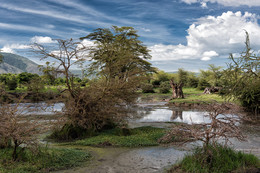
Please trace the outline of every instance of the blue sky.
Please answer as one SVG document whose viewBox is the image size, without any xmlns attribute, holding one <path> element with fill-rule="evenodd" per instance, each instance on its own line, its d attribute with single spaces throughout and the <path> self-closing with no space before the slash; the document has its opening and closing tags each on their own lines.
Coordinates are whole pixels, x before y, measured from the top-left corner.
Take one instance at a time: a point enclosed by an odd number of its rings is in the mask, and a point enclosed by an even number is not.
<svg viewBox="0 0 260 173">
<path fill-rule="evenodd" d="M 122 26 L 131 26 L 138 30 L 139 37 L 151 51 L 152 58 L 151 61 L 153 65 L 165 71 L 175 71 L 179 68 L 183 68 L 191 71 L 199 71 L 199 69 L 206 69 L 209 63 L 225 67 L 229 53 L 233 53 L 237 54 L 243 51 L 245 38 L 245 34 L 244 29 L 248 31 L 250 35 L 252 48 L 258 53 L 260 48 L 260 27 L 259 23 L 260 15 L 260 0 L 72 0 L 9 0 L 0 0 L 0 48 L 4 52 L 10 52 L 20 54 L 42 64 L 28 49 L 28 45 L 34 42 L 46 44 L 52 44 L 54 39 L 61 38 L 59 39 L 77 38 L 85 36 L 97 28 L 108 28 L 113 25 Z"/>
</svg>

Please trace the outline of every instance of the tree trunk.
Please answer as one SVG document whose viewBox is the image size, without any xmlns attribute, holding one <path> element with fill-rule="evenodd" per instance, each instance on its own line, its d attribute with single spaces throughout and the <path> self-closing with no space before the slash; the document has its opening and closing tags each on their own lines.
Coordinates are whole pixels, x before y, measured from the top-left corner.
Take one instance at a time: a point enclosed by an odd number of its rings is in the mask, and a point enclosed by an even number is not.
<svg viewBox="0 0 260 173">
<path fill-rule="evenodd" d="M 178 98 L 184 98 L 184 95 L 182 90 L 183 84 L 184 83 L 180 83 L 178 84 L 173 82 L 175 81 L 171 80 L 170 79 L 170 84 L 172 88 L 173 93 L 172 97 L 173 99 Z"/>
<path fill-rule="evenodd" d="M 13 161 L 16 161 L 17 157 L 17 153 L 18 143 L 16 139 L 14 142 L 14 149 L 12 155 Z"/>
</svg>

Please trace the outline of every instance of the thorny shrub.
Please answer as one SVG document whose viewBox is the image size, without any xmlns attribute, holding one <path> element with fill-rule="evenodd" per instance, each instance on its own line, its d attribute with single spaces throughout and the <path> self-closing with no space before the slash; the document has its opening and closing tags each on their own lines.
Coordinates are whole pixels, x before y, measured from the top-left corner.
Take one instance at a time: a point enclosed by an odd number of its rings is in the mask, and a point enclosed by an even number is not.
<svg viewBox="0 0 260 173">
<path fill-rule="evenodd" d="M 33 109 L 29 109 L 29 105 L 25 106 L 21 106 L 21 101 L 22 101 L 24 97 L 22 97 L 17 103 L 13 104 L 6 103 L 1 103 L 0 108 L 0 144 L 1 148 L 9 147 L 13 147 L 13 151 L 12 156 L 13 160 L 16 160 L 18 156 L 18 147 L 24 146 L 22 147 L 24 148 L 26 147 L 35 150 L 38 148 L 37 136 L 36 135 L 42 130 L 44 130 L 43 126 L 35 121 L 31 120 L 27 117 L 28 112 Z"/>
</svg>

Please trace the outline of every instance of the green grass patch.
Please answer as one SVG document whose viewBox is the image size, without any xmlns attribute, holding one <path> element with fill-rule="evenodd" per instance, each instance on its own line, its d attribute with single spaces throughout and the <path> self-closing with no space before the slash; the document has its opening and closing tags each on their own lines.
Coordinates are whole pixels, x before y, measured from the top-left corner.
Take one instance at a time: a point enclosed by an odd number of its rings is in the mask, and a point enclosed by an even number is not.
<svg viewBox="0 0 260 173">
<path fill-rule="evenodd" d="M 174 99 L 169 102 L 174 103 L 197 103 L 201 104 L 206 103 L 212 103 L 216 102 L 221 103 L 225 102 L 225 99 L 220 96 L 221 95 L 215 94 L 203 94 L 203 91 L 199 90 L 195 88 L 183 88 L 184 96 L 186 98 L 182 99 Z"/>
<path fill-rule="evenodd" d="M 181 162 L 176 165 L 173 166 L 171 170 L 167 171 L 171 173 L 176 171 L 183 172 L 196 172 L 209 173 L 207 172 L 214 173 L 225 173 L 234 171 L 238 170 L 244 172 L 248 171 L 248 169 L 253 170 L 257 169 L 256 170 L 260 169 L 260 163 L 259 159 L 255 156 L 251 154 L 246 154 L 239 151 L 239 152 L 236 151 L 228 147 L 224 147 L 220 145 L 217 145 L 217 147 L 214 147 L 210 146 L 209 149 L 210 150 L 207 154 L 206 151 L 202 148 L 197 148 L 192 155 L 188 155 L 184 157 L 184 158 Z"/>
<path fill-rule="evenodd" d="M 186 98 L 182 99 L 174 99 L 169 102 L 174 103 L 189 103 L 193 104 L 200 103 L 198 104 L 208 103 L 212 103 L 216 102 L 221 103 L 225 102 L 225 99 L 220 96 L 221 95 L 215 94 L 203 94 L 203 91 L 195 88 L 183 88 L 184 97 Z M 170 92 L 165 94 L 159 93 L 158 88 L 155 89 L 155 93 L 144 93 L 142 94 L 142 98 L 154 98 L 154 100 L 161 100 L 164 98 L 171 98 L 172 94 L 172 93 L 171 89 Z"/>
<path fill-rule="evenodd" d="M 100 146 L 109 145 L 121 147 L 130 147 L 151 146 L 155 146 L 160 144 L 156 141 L 160 138 L 165 134 L 166 130 L 161 128 L 147 127 L 138 127 L 140 128 L 129 129 L 130 131 L 128 135 L 126 136 L 123 135 L 120 129 L 115 129 L 109 130 L 102 132 L 97 136 L 91 137 L 81 140 L 76 141 L 68 144 L 76 145 L 93 146 Z"/>
<path fill-rule="evenodd" d="M 3 173 L 28 173 L 43 172 L 47 172 L 57 170 L 65 169 L 73 167 L 82 165 L 85 162 L 90 158 L 90 154 L 87 152 L 82 150 L 74 149 L 63 149 L 53 148 L 49 149 L 45 148 L 41 149 L 39 153 L 35 154 L 33 153 L 29 150 L 25 150 L 19 154 L 17 161 L 12 161 L 12 150 L 11 148 L 8 148 L 4 149 L 0 149 L 0 172 Z"/>
<path fill-rule="evenodd" d="M 64 85 L 54 86 L 48 85 L 44 85 L 44 88 L 39 92 L 43 93 L 50 92 L 59 93 L 61 89 L 62 90 L 66 88 L 66 86 Z M 7 90 L 8 92 L 13 93 L 24 93 L 28 92 L 28 87 L 26 86 L 20 86 L 22 87 L 18 87 L 14 90 Z"/>
<path fill-rule="evenodd" d="M 196 88 L 183 88 L 183 93 L 186 95 L 196 95 L 204 93 L 203 92 L 203 91 Z"/>
<path fill-rule="evenodd" d="M 170 101 L 170 102 L 175 103 L 213 103 L 215 102 L 222 103 L 226 101 L 220 96 L 216 94 L 204 94 L 202 95 L 183 95 L 186 97 L 183 99 L 175 99 Z"/>
</svg>

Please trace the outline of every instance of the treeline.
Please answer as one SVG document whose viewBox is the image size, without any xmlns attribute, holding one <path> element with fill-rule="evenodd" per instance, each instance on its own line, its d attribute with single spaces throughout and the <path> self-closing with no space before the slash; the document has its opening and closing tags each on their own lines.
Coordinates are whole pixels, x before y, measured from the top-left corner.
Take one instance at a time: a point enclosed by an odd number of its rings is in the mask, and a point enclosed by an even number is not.
<svg viewBox="0 0 260 173">
<path fill-rule="evenodd" d="M 47 73 L 43 75 L 41 75 L 25 72 L 23 72 L 19 74 L 6 73 L 0 74 L 0 83 L 6 90 L 10 90 L 23 89 L 33 90 L 33 86 L 38 85 L 38 86 L 42 86 L 41 89 L 44 89 L 44 86 L 61 86 L 66 84 L 66 80 L 65 77 L 59 77 Z M 89 80 L 89 79 L 85 77 L 84 78 L 74 77 L 73 79 L 75 84 L 78 84 L 84 87 Z"/>
<path fill-rule="evenodd" d="M 153 93 L 156 88 L 159 88 L 159 92 L 162 93 L 166 93 L 170 92 L 170 80 L 173 80 L 178 83 L 182 83 L 184 87 L 195 88 L 200 89 L 198 90 L 203 90 L 207 87 L 222 87 L 224 86 L 224 82 L 223 78 L 224 76 L 224 72 L 221 67 L 216 67 L 215 65 L 211 64 L 208 69 L 209 70 L 202 70 L 201 69 L 199 73 L 190 72 L 180 68 L 177 73 L 169 73 L 162 71 L 159 70 L 155 73 L 144 83 L 143 84 L 141 88 L 143 93 Z"/>
</svg>

